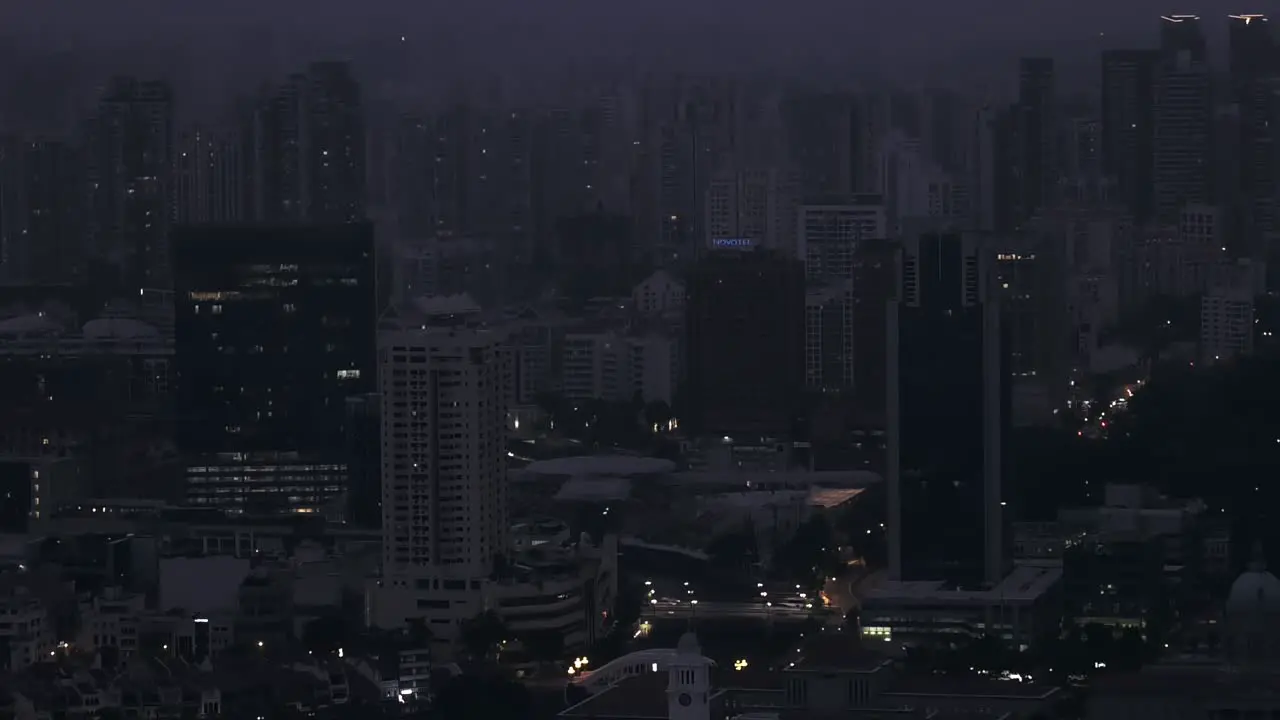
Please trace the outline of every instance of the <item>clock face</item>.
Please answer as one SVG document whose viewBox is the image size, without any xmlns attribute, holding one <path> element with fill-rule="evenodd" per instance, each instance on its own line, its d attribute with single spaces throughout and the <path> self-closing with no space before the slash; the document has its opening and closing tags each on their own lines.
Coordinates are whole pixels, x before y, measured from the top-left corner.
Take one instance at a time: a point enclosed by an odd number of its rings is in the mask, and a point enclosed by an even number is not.
<svg viewBox="0 0 1280 720">
<path fill-rule="evenodd" d="M 677 700 L 680 705 L 686 707 L 690 706 L 692 703 L 692 697 L 687 693 L 682 693 L 678 696 Z"/>
</svg>

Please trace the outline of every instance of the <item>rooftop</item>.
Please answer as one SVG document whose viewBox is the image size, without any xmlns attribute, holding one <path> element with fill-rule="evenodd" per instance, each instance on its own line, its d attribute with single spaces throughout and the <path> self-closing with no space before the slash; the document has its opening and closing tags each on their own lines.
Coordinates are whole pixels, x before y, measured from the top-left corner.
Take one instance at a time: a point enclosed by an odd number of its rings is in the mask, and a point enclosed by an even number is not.
<svg viewBox="0 0 1280 720">
<path fill-rule="evenodd" d="M 855 633 L 835 632 L 812 635 L 802 646 L 792 669 L 799 671 L 836 670 L 858 672 L 872 672 L 890 664 L 891 660 L 883 654 L 863 646 Z"/>
<path fill-rule="evenodd" d="M 1257 694 L 1273 693 L 1279 679 L 1275 673 L 1243 672 L 1223 667 L 1192 666 L 1184 667 L 1155 666 L 1138 672 L 1100 677 L 1093 682 L 1091 693 L 1096 697 L 1121 696 L 1138 696 L 1189 699 L 1229 696 L 1240 698 Z"/>
<path fill-rule="evenodd" d="M 825 471 L 795 470 L 791 471 L 748 470 L 735 469 L 724 471 L 690 471 L 677 473 L 673 476 L 679 483 L 736 485 L 747 488 L 786 487 L 800 488 L 818 486 L 825 489 L 858 489 L 881 483 L 884 479 L 876 472 L 851 470 Z"/>
<path fill-rule="evenodd" d="M 671 473 L 675 470 L 675 463 L 664 459 L 648 457 L 620 455 L 593 455 L 558 458 L 533 462 L 523 472 L 535 475 L 544 475 L 579 477 L 606 477 L 621 478 L 646 475 L 655 475 Z"/>
<path fill-rule="evenodd" d="M 1033 683 L 974 676 L 909 675 L 895 679 L 885 689 L 885 694 L 917 696 L 936 696 L 1027 700 L 1047 698 L 1059 692 L 1057 687 Z"/>
<path fill-rule="evenodd" d="M 598 502 L 607 501 L 623 501 L 631 496 L 631 481 L 624 477 L 593 477 L 573 476 L 564 482 L 555 496 L 555 500 L 560 501 Z"/>
<path fill-rule="evenodd" d="M 1036 600 L 1061 579 L 1062 568 L 1019 565 L 998 586 L 987 590 L 958 590 L 945 587 L 943 581 L 888 581 L 870 592 L 866 599 L 868 603 L 926 601 L 934 602 L 973 603 L 1029 602 Z"/>
</svg>

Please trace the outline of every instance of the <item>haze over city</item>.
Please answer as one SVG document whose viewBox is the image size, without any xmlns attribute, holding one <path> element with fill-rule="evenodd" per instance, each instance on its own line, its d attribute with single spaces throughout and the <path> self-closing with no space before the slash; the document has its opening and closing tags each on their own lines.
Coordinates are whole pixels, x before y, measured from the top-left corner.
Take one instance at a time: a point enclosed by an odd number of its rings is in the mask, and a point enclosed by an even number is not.
<svg viewBox="0 0 1280 720">
<path fill-rule="evenodd" d="M 1090 0 L 1081 3 L 654 0 L 275 1 L 51 0 L 0 5 L 0 617 L 0 720 L 1243 720 L 1280 715 L 1280 581 L 1267 565 L 1280 549 L 1280 254 L 1280 38 L 1268 17 L 1249 8 Z"/>
</svg>

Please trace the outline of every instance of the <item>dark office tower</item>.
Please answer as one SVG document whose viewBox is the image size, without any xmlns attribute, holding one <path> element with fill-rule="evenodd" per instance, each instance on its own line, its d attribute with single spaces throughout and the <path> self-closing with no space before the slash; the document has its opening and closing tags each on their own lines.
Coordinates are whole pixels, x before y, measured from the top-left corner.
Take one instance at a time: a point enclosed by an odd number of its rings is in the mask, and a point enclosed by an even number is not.
<svg viewBox="0 0 1280 720">
<path fill-rule="evenodd" d="M 308 202 L 309 184 L 306 168 L 306 99 L 307 78 L 297 73 L 278 87 L 265 90 L 251 113 L 250 128 L 250 216 L 254 221 L 270 223 L 300 222 L 305 219 Z"/>
<path fill-rule="evenodd" d="M 1192 62 L 1202 64 L 1207 63 L 1207 45 L 1200 16 L 1186 14 L 1161 15 L 1160 47 L 1162 53 L 1167 55 L 1188 54 Z"/>
<path fill-rule="evenodd" d="M 78 148 L 57 140 L 10 137 L 0 137 L 0 277 L 10 282 L 29 283 L 65 283 L 82 279 L 84 274 L 84 183 L 82 156 Z"/>
<path fill-rule="evenodd" d="M 1153 177 L 1155 216 L 1162 221 L 1174 222 L 1186 204 L 1213 202 L 1213 103 L 1210 71 L 1204 57 L 1204 41 L 1198 18 L 1191 16 L 1164 16 L 1162 42 L 1155 88 L 1153 162 Z"/>
<path fill-rule="evenodd" d="M 247 178 L 245 163 L 246 144 L 241 134 L 235 130 L 211 130 L 207 128 L 192 128 L 180 134 L 176 153 L 173 183 L 175 195 L 175 219 L 178 224 L 235 223 L 247 221 L 245 185 Z"/>
<path fill-rule="evenodd" d="M 1003 360 L 1006 345 L 994 291 L 992 261 L 977 237 L 948 231 L 907 236 L 899 253 L 899 296 L 888 305 L 887 382 L 890 575 L 897 580 L 940 580 L 967 588 L 999 582 L 1004 572 L 1004 523 L 1002 509 L 1002 432 L 1008 417 L 1009 383 Z"/>
<path fill-rule="evenodd" d="M 855 166 L 855 100 L 851 95 L 843 93 L 801 93 L 786 98 L 781 108 L 789 158 L 800 171 L 802 196 L 807 199 L 827 195 L 849 194 L 854 190 L 853 174 Z"/>
<path fill-rule="evenodd" d="M 1223 199 L 1242 210 L 1249 225 L 1265 232 L 1276 229 L 1276 201 L 1277 185 L 1274 129 L 1276 120 L 1275 81 L 1277 69 L 1277 47 L 1267 18 L 1262 15 L 1230 15 L 1229 24 L 1231 101 L 1236 105 L 1239 126 L 1234 143 L 1238 149 L 1238 177 L 1232 181 L 1235 187 L 1223 188 Z"/>
<path fill-rule="evenodd" d="M 171 283 L 168 237 L 172 208 L 170 184 L 173 154 L 173 97 L 170 87 L 164 82 L 117 78 L 100 100 L 97 114 L 90 124 L 88 161 L 91 196 L 91 249 L 98 259 L 119 270 L 124 286 L 130 288 L 168 288 Z"/>
<path fill-rule="evenodd" d="M 1020 62 L 1018 103 L 1021 123 L 1019 168 L 1022 188 L 1021 221 L 1028 219 L 1047 202 L 1058 180 L 1055 155 L 1057 129 L 1054 109 L 1055 103 L 1055 82 L 1054 61 L 1049 58 L 1023 58 Z"/>
<path fill-rule="evenodd" d="M 375 339 L 375 272 L 372 228 L 365 223 L 324 226 L 211 226 L 180 228 L 172 235 L 175 264 L 175 364 L 178 378 L 179 446 L 187 464 L 186 495 L 190 503 L 238 512 L 317 512 L 343 491 L 348 472 L 347 398 L 373 391 Z"/>
<path fill-rule="evenodd" d="M 382 523 L 381 501 L 382 497 L 381 474 L 381 397 L 376 394 L 350 396 L 346 400 L 346 457 L 348 468 L 345 490 L 346 494 L 346 521 L 356 526 L 368 528 L 380 528 Z"/>
<path fill-rule="evenodd" d="M 706 251 L 689 273 L 686 321 L 688 358 L 687 385 L 693 431 L 701 434 L 744 438 L 787 437 L 804 385 L 805 338 L 805 293 L 803 264 L 773 251 L 747 248 Z"/>
<path fill-rule="evenodd" d="M 1152 173 L 1154 138 L 1154 107 L 1156 74 L 1160 54 L 1155 50 L 1113 50 L 1102 53 L 1102 163 L 1104 172 L 1116 182 L 1119 195 L 1137 221 L 1149 220 L 1153 211 Z"/>
<path fill-rule="evenodd" d="M 854 420 L 859 426 L 881 429 L 886 424 L 885 393 L 886 305 L 895 294 L 896 266 L 896 246 L 887 242 L 861 243 L 854 253 L 852 272 L 853 309 L 852 313 L 853 351 Z"/>
<path fill-rule="evenodd" d="M 407 238 L 428 238 L 436 234 L 436 214 L 433 188 L 436 176 L 436 149 L 438 141 L 433 121 L 420 117 L 405 117 L 398 122 L 394 136 L 395 152 L 391 162 L 391 190 L 388 197 L 400 232 Z"/>
<path fill-rule="evenodd" d="M 366 170 L 365 163 L 366 143 L 360 86 L 352 76 L 348 64 L 339 62 L 313 63 L 309 69 L 306 101 L 307 119 L 306 163 L 309 185 L 306 219 L 309 223 L 326 224 L 361 222 L 366 216 Z"/>
</svg>

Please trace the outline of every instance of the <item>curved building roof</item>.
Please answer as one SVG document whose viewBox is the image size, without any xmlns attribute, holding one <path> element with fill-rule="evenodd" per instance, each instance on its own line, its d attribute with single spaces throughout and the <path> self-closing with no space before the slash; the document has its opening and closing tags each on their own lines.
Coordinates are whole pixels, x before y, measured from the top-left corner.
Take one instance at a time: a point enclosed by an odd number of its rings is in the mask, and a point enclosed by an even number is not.
<svg viewBox="0 0 1280 720">
<path fill-rule="evenodd" d="M 1226 614 L 1239 612 L 1274 611 L 1280 610 L 1280 580 L 1267 570 L 1260 548 L 1255 548 L 1254 557 L 1247 570 L 1240 575 L 1232 586 L 1225 605 Z"/>
<path fill-rule="evenodd" d="M 0 322 L 0 335 L 5 336 L 38 335 L 61 333 L 64 328 L 42 313 L 38 313 L 11 318 Z"/>
<path fill-rule="evenodd" d="M 593 476 L 626 477 L 672 473 L 676 467 L 674 462 L 659 458 L 618 455 L 593 455 L 559 458 L 533 462 L 523 471 L 537 475 L 570 476 Z"/>
</svg>

